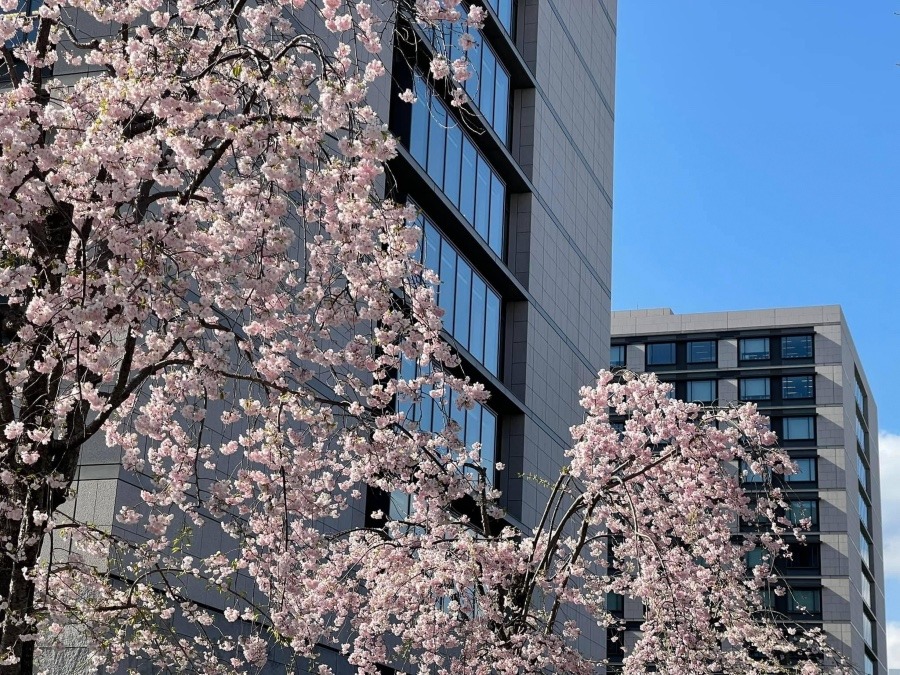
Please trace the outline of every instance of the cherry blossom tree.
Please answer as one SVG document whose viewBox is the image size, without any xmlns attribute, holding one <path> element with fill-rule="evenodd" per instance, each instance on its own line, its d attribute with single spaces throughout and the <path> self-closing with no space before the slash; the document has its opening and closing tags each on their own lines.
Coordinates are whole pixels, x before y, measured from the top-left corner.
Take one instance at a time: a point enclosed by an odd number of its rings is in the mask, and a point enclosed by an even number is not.
<svg viewBox="0 0 900 675">
<path fill-rule="evenodd" d="M 743 555 L 757 544 L 776 557 L 793 531 L 778 512 L 784 500 L 775 488 L 751 504 L 731 464 L 741 459 L 758 473 L 791 471 L 753 407 L 715 412 L 671 400 L 651 377 L 615 381 L 608 372 L 582 394 L 587 420 L 576 428 L 568 468 L 552 486 L 544 519 L 529 531 L 507 525 L 479 451 L 461 442 L 447 402 L 468 409 L 486 399 L 484 388 L 462 376 L 458 359 L 441 337 L 441 311 L 433 300 L 437 277 L 416 261 L 420 236 L 413 209 L 386 198 L 385 166 L 396 148 L 371 101 L 370 89 L 390 81 L 381 59 L 399 26 L 411 27 L 450 23 L 464 53 L 484 15 L 477 6 L 460 15 L 458 0 L 344 2 L 340 0 L 48 0 L 33 14 L 18 13 L 16 0 L 0 0 L 3 87 L 0 91 L 0 291 L 0 674 L 31 672 L 38 636 L 48 649 L 71 626 L 91 649 L 93 666 L 224 673 L 261 668 L 277 652 L 313 665 L 321 648 L 335 648 L 364 673 L 390 663 L 401 669 L 448 673 L 594 672 L 601 666 L 578 652 L 573 610 L 606 627 L 616 621 L 605 605 L 608 592 L 635 597 L 647 606 L 641 638 L 626 660 L 626 671 L 817 672 L 824 642 L 813 634 L 788 639 L 764 609 L 761 591 L 773 581 L 770 562 L 746 576 Z M 68 507 L 82 447 L 92 441 L 121 450 L 121 464 L 140 488 L 140 501 L 122 507 L 115 529 L 77 520 Z M 348 513 L 367 489 L 408 498 L 404 513 L 370 513 L 366 526 L 346 527 Z M 464 56 L 452 61 L 437 53 L 429 74 L 458 103 L 468 72 Z M 444 410 L 444 425 L 428 429 L 414 411 L 426 397 Z M 734 536 L 737 517 L 769 521 L 763 533 Z M 195 539 L 212 528 L 222 536 L 222 550 L 199 552 Z M 610 410 L 628 420 L 622 433 L 610 425 Z M 215 606 L 197 602 L 197 590 L 220 599 Z M 400 376 L 407 362 L 417 364 L 413 377 Z"/>
</svg>

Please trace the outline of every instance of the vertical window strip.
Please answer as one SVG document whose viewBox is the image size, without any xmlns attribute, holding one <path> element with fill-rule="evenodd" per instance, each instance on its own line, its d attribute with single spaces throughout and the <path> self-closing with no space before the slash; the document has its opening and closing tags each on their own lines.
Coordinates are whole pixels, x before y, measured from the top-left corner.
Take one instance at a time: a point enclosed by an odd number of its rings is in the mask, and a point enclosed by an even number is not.
<svg viewBox="0 0 900 675">
<path fill-rule="evenodd" d="M 506 203 L 506 187 L 501 179 L 463 131 L 444 105 L 434 94 L 420 75 L 416 75 L 414 84 L 417 101 L 413 106 L 409 151 L 494 252 L 502 257 L 505 237 Z"/>
<path fill-rule="evenodd" d="M 475 403 L 471 409 L 459 409 L 456 405 L 454 392 L 445 393 L 437 400 L 429 395 L 431 389 L 423 388 L 421 400 L 414 403 L 407 400 L 399 400 L 397 404 L 398 411 L 404 412 L 408 421 L 416 423 L 419 429 L 426 432 L 438 433 L 445 428 L 447 420 L 443 417 L 446 413 L 459 427 L 458 436 L 470 450 L 474 443 L 482 443 L 481 464 L 488 472 L 488 480 L 494 482 L 494 466 L 497 460 L 497 414 L 485 405 Z M 404 357 L 401 362 L 400 375 L 405 379 L 411 379 L 428 372 L 428 367 L 423 367 Z"/>
<path fill-rule="evenodd" d="M 495 376 L 499 376 L 499 353 L 501 310 L 500 296 L 491 288 L 483 278 L 425 216 L 420 215 L 418 223 L 423 233 L 424 243 L 420 248 L 420 262 L 440 275 L 441 282 L 437 290 L 437 302 L 444 311 L 444 327 L 469 354 Z"/>
</svg>

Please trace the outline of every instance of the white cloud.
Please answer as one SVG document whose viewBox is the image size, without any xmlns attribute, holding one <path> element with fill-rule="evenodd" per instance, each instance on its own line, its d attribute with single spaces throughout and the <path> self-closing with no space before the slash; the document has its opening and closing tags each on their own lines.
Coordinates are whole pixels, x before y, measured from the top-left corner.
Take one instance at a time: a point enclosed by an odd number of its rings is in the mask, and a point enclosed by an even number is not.
<svg viewBox="0 0 900 675">
<path fill-rule="evenodd" d="M 887 640 L 886 638 L 889 669 L 900 667 L 900 622 L 888 622 L 886 626 Z"/>
<path fill-rule="evenodd" d="M 884 556 L 885 576 L 900 579 L 900 519 L 892 516 L 900 511 L 900 435 L 881 431 L 879 435 L 879 458 Z M 900 651 L 900 632 L 897 633 L 897 647 Z M 900 622 L 895 627 L 900 631 Z M 900 666 L 900 657 L 896 663 Z"/>
</svg>

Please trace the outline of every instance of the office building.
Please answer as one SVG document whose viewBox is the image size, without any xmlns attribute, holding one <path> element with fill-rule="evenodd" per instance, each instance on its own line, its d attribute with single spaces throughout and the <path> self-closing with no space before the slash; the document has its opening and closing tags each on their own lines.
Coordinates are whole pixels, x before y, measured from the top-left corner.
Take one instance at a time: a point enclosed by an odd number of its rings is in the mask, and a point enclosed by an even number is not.
<svg viewBox="0 0 900 675">
<path fill-rule="evenodd" d="M 819 307 L 678 315 L 667 309 L 612 312 L 611 365 L 637 372 L 651 371 L 674 386 L 674 395 L 680 399 L 717 404 L 752 401 L 771 419 L 772 429 L 798 466 L 799 473 L 784 478 L 789 517 L 810 517 L 812 524 L 805 546 L 791 545 L 792 559 L 779 562 L 776 568 L 792 591 L 781 597 L 771 595 L 772 607 L 790 621 L 823 628 L 835 645 L 863 675 L 887 675 L 885 603 L 880 511 L 876 405 L 840 306 Z M 743 479 L 750 492 L 759 478 L 747 471 Z M 641 607 L 623 607 L 626 620 Z"/>
<path fill-rule="evenodd" d="M 609 339 L 616 0 L 487 0 L 487 23 L 475 35 L 478 45 L 471 53 L 475 74 L 466 87 L 471 99 L 457 109 L 440 85 L 436 86 L 420 67 L 431 42 L 443 39 L 418 26 L 400 25 L 394 40 L 393 61 L 385 53 L 385 64 L 392 77 L 372 93 L 372 103 L 401 141 L 400 155 L 391 164 L 387 189 L 398 198 L 411 200 L 421 209 L 425 261 L 442 276 L 439 299 L 445 310 L 445 331 L 462 358 L 464 371 L 487 385 L 491 401 L 460 418 L 467 442 L 481 441 L 485 455 L 507 465 L 495 478 L 511 518 L 526 525 L 536 523 L 545 500 L 542 485 L 521 475 L 555 476 L 571 443 L 569 427 L 583 419 L 577 391 L 607 365 Z M 139 485 L 119 465 L 119 453 L 97 440 L 84 449 L 75 512 L 79 518 L 120 531 L 114 516 L 121 505 L 138 503 Z M 593 658 L 602 658 L 606 635 L 590 622 L 585 622 L 581 648 Z M 383 505 L 359 502 L 345 515 L 348 525 L 362 525 L 371 511 Z M 54 673 L 75 668 L 80 652 L 52 654 Z M 398 94 L 408 87 L 418 95 L 414 106 L 399 100 Z M 343 671 L 339 657 L 324 650 L 322 661 Z M 213 608 L 220 607 L 221 599 L 212 593 L 201 599 Z M 202 545 L 216 551 L 217 540 L 210 534 Z"/>
</svg>

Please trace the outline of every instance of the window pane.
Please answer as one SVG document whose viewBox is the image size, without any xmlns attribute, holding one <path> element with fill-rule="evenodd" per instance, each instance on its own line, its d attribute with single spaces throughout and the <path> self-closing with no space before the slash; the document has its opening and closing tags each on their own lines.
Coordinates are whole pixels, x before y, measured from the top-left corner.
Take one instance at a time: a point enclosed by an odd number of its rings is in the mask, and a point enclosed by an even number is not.
<svg viewBox="0 0 900 675">
<path fill-rule="evenodd" d="M 477 160 L 477 169 L 475 203 L 475 219 L 473 224 L 476 230 L 486 242 L 489 238 L 490 200 L 491 173 L 487 163 L 479 153 Z"/>
<path fill-rule="evenodd" d="M 740 380 L 739 387 L 739 395 L 741 400 L 749 401 L 756 400 L 766 400 L 770 398 L 770 382 L 769 378 L 750 378 Z"/>
<path fill-rule="evenodd" d="M 788 594 L 788 611 L 794 613 L 802 613 L 817 614 L 821 612 L 821 591 L 818 589 L 791 589 Z"/>
<path fill-rule="evenodd" d="M 801 520 L 809 518 L 814 528 L 818 523 L 818 503 L 814 500 L 798 500 L 790 503 L 786 516 L 793 524 L 800 524 Z"/>
<path fill-rule="evenodd" d="M 439 294 L 439 304 L 445 311 L 443 319 L 443 326 L 449 332 L 453 332 L 454 320 L 455 294 L 456 262 L 457 255 L 454 249 L 444 242 L 441 248 L 441 258 L 439 275 L 441 279 L 441 284 Z"/>
<path fill-rule="evenodd" d="M 484 363 L 485 320 L 486 304 L 486 283 L 475 273 L 472 280 L 472 302 L 471 313 L 472 317 L 470 329 L 469 346 L 469 350 L 476 359 L 480 362 Z"/>
<path fill-rule="evenodd" d="M 863 562 L 870 570 L 871 568 L 871 545 L 863 532 L 861 530 L 859 538 L 859 545 L 860 555 Z"/>
<path fill-rule="evenodd" d="M 490 210 L 490 217 L 488 242 L 491 249 L 502 256 L 505 216 L 505 187 L 501 180 L 492 172 L 491 177 Z"/>
<path fill-rule="evenodd" d="M 869 528 L 870 528 L 869 510 L 869 506 L 861 494 L 858 497 L 858 508 L 860 520 L 862 524 Z"/>
<path fill-rule="evenodd" d="M 466 416 L 466 430 L 465 441 L 467 448 L 471 449 L 473 444 L 480 441 L 482 430 L 481 418 L 484 408 L 479 405 L 475 405 L 472 410 L 467 411 Z"/>
<path fill-rule="evenodd" d="M 452 334 L 464 348 L 468 349 L 471 297 L 472 273 L 470 266 L 460 257 L 457 264 L 455 311 L 455 320 Z"/>
<path fill-rule="evenodd" d="M 741 460 L 740 464 L 741 480 L 746 483 L 760 483 L 764 481 L 764 476 L 756 473 L 752 470 L 749 464 Z"/>
<path fill-rule="evenodd" d="M 424 81 L 417 77 L 415 81 L 415 94 L 418 100 L 413 105 L 410 138 L 410 153 L 422 167 L 426 167 L 428 134 L 430 115 L 428 107 L 428 92 Z"/>
<path fill-rule="evenodd" d="M 782 397 L 785 399 L 805 399 L 813 397 L 813 375 L 801 375 L 799 376 L 792 376 L 784 377 L 782 381 Z"/>
<path fill-rule="evenodd" d="M 427 172 L 439 187 L 443 187 L 447 117 L 447 113 L 443 106 L 432 98 L 432 102 L 428 146 Z"/>
<path fill-rule="evenodd" d="M 489 469 L 488 475 L 492 480 L 493 476 L 491 470 L 497 461 L 496 454 L 497 421 L 495 413 L 486 408 L 482 408 L 481 430 L 482 456 L 482 466 Z"/>
<path fill-rule="evenodd" d="M 811 440 L 815 438 L 814 429 L 814 418 L 810 416 L 806 417 L 787 417 L 783 419 L 783 440 Z"/>
<path fill-rule="evenodd" d="M 770 358 L 769 349 L 769 338 L 749 338 L 740 340 L 740 360 L 766 360 Z"/>
<path fill-rule="evenodd" d="M 507 143 L 508 137 L 508 124 L 510 87 L 509 76 L 501 64 L 498 64 L 496 75 L 496 95 L 493 127 L 499 137 L 503 143 Z"/>
<path fill-rule="evenodd" d="M 817 460 L 814 458 L 799 458 L 793 460 L 798 467 L 798 473 L 786 475 L 785 478 L 788 482 L 814 482 L 817 480 L 816 469 L 816 464 Z"/>
<path fill-rule="evenodd" d="M 781 338 L 782 350 L 782 358 L 788 359 L 797 358 L 809 358 L 813 356 L 813 341 L 812 336 L 790 336 Z"/>
<path fill-rule="evenodd" d="M 468 222 L 474 224 L 475 220 L 475 199 L 477 164 L 477 153 L 474 147 L 467 137 L 463 137 L 463 145 L 460 208 L 460 210 Z"/>
<path fill-rule="evenodd" d="M 606 609 L 610 612 L 620 612 L 624 611 L 624 596 L 614 593 L 607 593 L 606 598 Z"/>
<path fill-rule="evenodd" d="M 861 578 L 860 593 L 864 601 L 867 605 L 871 606 L 872 602 L 872 594 L 871 583 L 865 573 L 861 573 Z"/>
<path fill-rule="evenodd" d="M 479 80 L 479 98 L 478 107 L 487 119 L 489 123 L 493 126 L 494 93 L 495 89 L 495 79 L 496 59 L 490 47 L 484 46 L 483 51 L 482 67 Z"/>
<path fill-rule="evenodd" d="M 440 272 L 440 254 L 441 238 L 437 231 L 431 223 L 427 221 L 424 228 L 425 238 L 425 259 L 424 263 L 425 267 L 439 274 Z"/>
<path fill-rule="evenodd" d="M 625 345 L 616 345 L 611 347 L 610 356 L 610 367 L 623 367 L 626 365 L 625 350 Z"/>
<path fill-rule="evenodd" d="M 688 342 L 687 349 L 687 357 L 688 363 L 712 363 L 716 361 L 716 342 L 711 340 L 709 341 L 694 341 Z"/>
<path fill-rule="evenodd" d="M 794 570 L 811 570 L 820 568 L 820 553 L 819 544 L 813 543 L 792 543 L 788 545 L 790 558 L 784 558 L 784 566 L 789 569 Z"/>
<path fill-rule="evenodd" d="M 457 124 L 454 122 L 448 130 L 447 137 L 447 144 L 444 185 L 444 191 L 448 198 L 455 204 L 459 204 L 460 192 L 460 172 L 462 149 L 462 132 Z"/>
<path fill-rule="evenodd" d="M 866 491 L 870 491 L 869 482 L 869 470 L 862 457 L 858 453 L 857 458 L 857 470 L 859 482 Z"/>
<path fill-rule="evenodd" d="M 484 364 L 491 373 L 498 374 L 499 358 L 500 323 L 500 298 L 488 288 L 486 302 L 485 337 L 485 349 Z"/>
<path fill-rule="evenodd" d="M 751 570 L 764 562 L 763 559 L 764 555 L 767 555 L 767 551 L 761 547 L 757 547 L 746 554 L 745 558 L 748 569 Z M 769 560 L 764 561 L 768 564 Z"/>
<path fill-rule="evenodd" d="M 687 381 L 687 399 L 692 402 L 697 401 L 707 403 L 716 400 L 716 380 L 697 380 L 697 381 Z"/>
<path fill-rule="evenodd" d="M 652 343 L 646 345 L 647 353 L 647 365 L 668 365 L 675 364 L 675 343 Z"/>
</svg>

